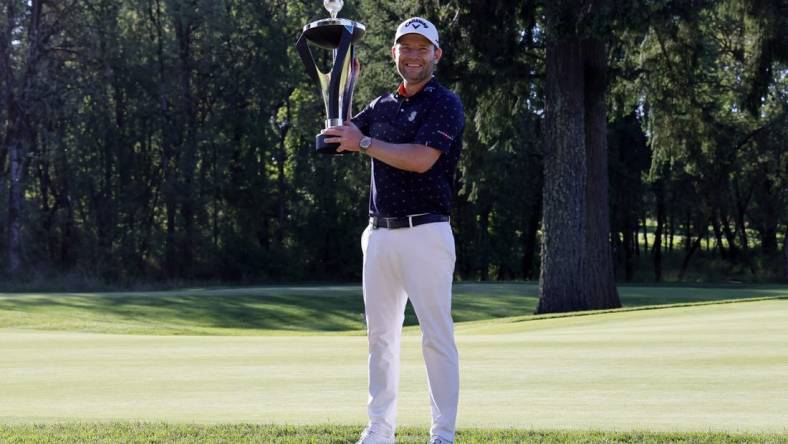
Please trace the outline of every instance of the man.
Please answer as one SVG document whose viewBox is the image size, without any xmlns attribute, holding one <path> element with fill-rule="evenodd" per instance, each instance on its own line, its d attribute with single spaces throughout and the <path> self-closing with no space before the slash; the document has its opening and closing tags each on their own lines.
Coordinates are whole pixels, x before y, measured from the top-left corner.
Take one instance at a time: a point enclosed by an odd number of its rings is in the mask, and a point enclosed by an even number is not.
<svg viewBox="0 0 788 444">
<path fill-rule="evenodd" d="M 442 55 L 437 29 L 429 21 L 416 17 L 399 24 L 391 52 L 402 81 L 396 92 L 384 95 L 374 100 L 349 123 L 323 131 L 329 137 L 325 141 L 340 143 L 339 151 L 357 151 L 372 157 L 372 172 L 369 208 L 370 224 L 362 235 L 363 264 L 363 286 L 369 345 L 369 422 L 358 443 L 363 444 L 393 443 L 396 424 L 396 400 L 398 387 L 400 337 L 406 303 L 409 298 L 419 319 L 422 335 L 422 349 L 427 371 L 432 417 L 430 444 L 453 443 L 459 388 L 458 355 L 454 340 L 451 313 L 451 289 L 455 258 L 454 240 L 449 222 L 454 173 L 460 154 L 464 117 L 462 105 L 458 97 L 433 79 L 433 72 Z"/>
</svg>

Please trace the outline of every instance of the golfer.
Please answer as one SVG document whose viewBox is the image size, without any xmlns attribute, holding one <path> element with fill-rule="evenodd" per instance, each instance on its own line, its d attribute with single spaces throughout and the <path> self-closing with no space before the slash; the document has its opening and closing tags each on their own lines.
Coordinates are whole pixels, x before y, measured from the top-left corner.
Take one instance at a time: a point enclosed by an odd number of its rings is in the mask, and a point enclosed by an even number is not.
<svg viewBox="0 0 788 444">
<path fill-rule="evenodd" d="M 430 444 L 452 443 L 454 439 L 459 387 L 458 355 L 454 339 L 451 312 L 452 282 L 455 259 L 454 240 L 449 221 L 455 170 L 460 154 L 464 124 L 463 108 L 459 98 L 433 79 L 433 72 L 442 55 L 438 33 L 434 24 L 416 16 L 401 23 L 397 29 L 391 53 L 402 81 L 395 92 L 378 97 L 349 122 L 341 126 L 323 130 L 328 142 L 340 142 L 340 151 L 359 151 L 371 158 L 371 188 L 369 204 L 370 223 L 362 235 L 363 267 L 363 289 L 369 342 L 369 422 L 358 443 L 363 444 L 394 443 L 399 373 L 400 338 L 406 303 L 409 298 L 419 320 L 422 336 L 422 350 L 427 372 L 432 418 Z"/>
</svg>

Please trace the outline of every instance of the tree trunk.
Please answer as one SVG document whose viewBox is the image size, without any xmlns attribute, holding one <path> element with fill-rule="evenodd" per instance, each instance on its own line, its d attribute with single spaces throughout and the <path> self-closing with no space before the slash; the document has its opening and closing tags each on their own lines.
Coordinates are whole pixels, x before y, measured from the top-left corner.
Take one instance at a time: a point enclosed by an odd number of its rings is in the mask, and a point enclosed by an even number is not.
<svg viewBox="0 0 788 444">
<path fill-rule="evenodd" d="M 778 227 L 777 220 L 778 220 L 776 208 L 771 204 L 766 210 L 758 230 L 761 239 L 761 251 L 766 258 L 772 258 L 776 256 L 778 243 L 777 238 Z"/>
<path fill-rule="evenodd" d="M 780 216 L 780 190 L 769 177 L 772 168 L 762 164 L 756 177 L 756 182 L 753 186 L 753 197 L 759 209 L 759 220 L 753 224 L 759 234 L 761 246 L 761 252 L 768 262 L 776 266 L 768 268 L 775 271 L 780 270 L 776 265 L 778 249 L 777 235 Z M 756 144 L 762 152 L 768 152 L 768 133 L 760 132 L 755 138 Z"/>
<path fill-rule="evenodd" d="M 634 273 L 634 252 L 633 247 L 635 243 L 633 240 L 632 230 L 627 228 L 622 231 L 623 237 L 624 262 L 625 274 L 625 281 L 628 282 L 632 281 Z M 628 228 L 630 221 L 630 216 L 626 216 L 625 221 Z"/>
<path fill-rule="evenodd" d="M 723 243 L 722 231 L 721 227 L 720 220 L 715 214 L 711 220 L 716 244 L 717 248 L 722 259 L 728 259 L 728 255 Z"/>
<path fill-rule="evenodd" d="M 690 237 L 687 240 L 688 249 L 683 260 L 681 268 L 679 274 L 679 281 L 683 280 L 689 265 L 691 258 L 694 254 L 700 247 L 703 239 L 705 237 L 708 230 L 707 224 L 708 222 L 704 220 L 702 228 L 700 227 L 701 232 L 699 233 L 697 238 L 693 243 Z"/>
<path fill-rule="evenodd" d="M 736 262 L 739 257 L 739 253 L 738 249 L 736 245 L 735 233 L 731 229 L 730 224 L 729 217 L 726 212 L 721 212 L 721 225 L 722 231 L 728 244 L 728 255 L 732 262 Z"/>
<path fill-rule="evenodd" d="M 669 231 L 668 252 L 672 254 L 674 247 L 675 222 L 675 211 L 670 211 L 669 222 Z"/>
<path fill-rule="evenodd" d="M 108 124 L 104 135 L 102 155 L 102 177 L 99 190 L 95 192 L 96 224 L 99 251 L 96 257 L 99 259 L 96 264 L 101 274 L 110 277 L 113 271 L 114 249 L 116 206 L 112 187 L 113 172 L 115 168 L 114 153 L 116 139 L 110 126 Z M 109 106 L 109 100 L 104 105 Z"/>
<path fill-rule="evenodd" d="M 8 212 L 8 244 L 7 271 L 9 275 L 13 277 L 21 271 L 22 258 L 21 213 L 23 196 L 22 185 L 22 164 L 23 150 L 22 143 L 13 137 L 7 145 L 9 160 L 9 189 Z"/>
<path fill-rule="evenodd" d="M 522 266 L 523 264 L 523 278 L 527 280 L 532 280 L 535 276 L 534 270 L 536 249 L 538 244 L 538 232 L 540 224 L 542 211 L 542 202 L 540 197 L 537 203 L 533 206 L 528 219 L 528 223 L 524 234 L 523 257 Z"/>
<path fill-rule="evenodd" d="M 605 44 L 596 38 L 583 41 L 585 110 L 585 141 L 587 174 L 586 181 L 586 249 L 584 259 L 587 264 L 582 268 L 586 276 L 586 304 L 589 309 L 616 308 L 621 306 L 615 283 L 610 235 L 608 172 L 607 121 L 605 98 L 607 83 L 607 56 Z"/>
<path fill-rule="evenodd" d="M 15 125 L 18 120 L 18 111 L 14 94 L 15 78 L 11 64 L 11 50 L 10 45 L 12 38 L 15 19 L 15 2 L 6 2 L 6 25 L 0 36 L 0 75 L 3 87 L 1 91 L 6 114 L 5 119 L 4 137 L 2 141 L 0 161 L 0 174 L 5 167 L 4 163 L 7 155 L 9 164 L 8 185 L 9 194 L 8 199 L 8 211 L 6 223 L 7 248 L 6 265 L 6 271 L 12 277 L 18 273 L 21 265 L 21 242 L 19 218 L 19 212 L 21 196 L 19 180 L 21 176 L 20 146 Z"/>
<path fill-rule="evenodd" d="M 275 241 L 278 248 L 283 248 L 284 236 L 287 225 L 287 184 L 285 176 L 285 166 L 287 158 L 287 152 L 285 143 L 287 135 L 290 129 L 290 103 L 288 98 L 285 103 L 287 119 L 276 127 L 279 133 L 279 138 L 278 149 L 276 155 L 277 179 L 277 227 L 275 233 Z M 276 110 L 272 115 L 272 122 L 275 122 Z"/>
<path fill-rule="evenodd" d="M 572 311 L 620 306 L 614 280 L 613 259 L 610 244 L 607 156 L 607 122 L 605 109 L 606 75 L 606 54 L 604 42 L 596 39 L 583 40 L 578 23 L 596 14 L 600 4 L 583 5 L 576 2 L 558 1 L 546 3 L 545 11 L 547 22 L 545 105 L 545 152 L 544 169 L 542 265 L 540 277 L 540 298 L 537 313 Z"/>
<path fill-rule="evenodd" d="M 168 77 L 165 71 L 166 62 L 164 52 L 164 24 L 162 18 L 162 10 L 161 3 L 157 0 L 155 5 L 151 4 L 150 14 L 156 33 L 157 55 L 157 63 L 159 71 L 158 85 L 159 93 L 159 122 L 162 141 L 161 158 L 162 189 L 166 218 L 166 223 L 164 269 L 164 275 L 168 278 L 175 278 L 177 271 L 176 228 L 175 224 L 177 196 L 177 175 L 175 157 L 175 149 L 176 143 L 174 139 L 176 130 L 170 111 L 169 86 L 167 82 Z"/>
<path fill-rule="evenodd" d="M 72 252 L 72 248 L 76 241 L 75 239 L 76 235 L 74 216 L 74 211 L 70 196 L 66 194 L 64 201 L 65 219 L 61 236 L 59 257 L 59 261 L 64 270 L 69 270 L 73 265 L 74 261 Z"/>
<path fill-rule="evenodd" d="M 746 212 L 747 202 L 743 202 L 739 197 L 737 191 L 737 206 L 736 227 L 739 234 L 742 251 L 745 257 L 749 256 L 748 255 L 748 251 L 749 247 L 748 237 L 746 231 L 745 216 Z"/>
<path fill-rule="evenodd" d="M 647 217 L 644 213 L 642 219 L 643 241 L 643 250 L 644 256 L 648 254 L 649 248 L 648 238 L 647 221 Z"/>
<path fill-rule="evenodd" d="M 196 136 L 197 126 L 196 108 L 192 91 L 192 35 L 195 27 L 190 16 L 190 12 L 182 12 L 178 10 L 174 19 L 174 25 L 178 49 L 180 76 L 182 118 L 184 127 L 180 129 L 184 134 L 180 152 L 180 172 L 183 180 L 179 181 L 180 213 L 183 224 L 183 234 L 179 247 L 179 275 L 183 277 L 192 277 L 194 265 L 195 227 L 195 214 L 194 181 L 197 158 L 197 140 Z"/>
<path fill-rule="evenodd" d="M 6 2 L 6 27 L 3 31 L 0 59 L 0 75 L 4 80 L 4 99 L 7 109 L 5 139 L 3 143 L 8 154 L 9 164 L 9 185 L 7 230 L 8 240 L 7 271 L 10 276 L 18 275 L 22 266 L 22 209 L 25 198 L 24 194 L 23 177 L 24 171 L 23 164 L 27 154 L 27 145 L 31 140 L 31 121 L 28 111 L 29 103 L 27 99 L 29 92 L 34 89 L 41 49 L 40 30 L 43 4 L 41 0 L 30 0 L 29 5 L 30 9 L 29 26 L 26 38 L 28 47 L 24 58 L 26 65 L 23 69 L 23 75 L 17 80 L 13 72 L 11 43 L 16 15 L 15 2 Z"/>
<path fill-rule="evenodd" d="M 490 247 L 489 238 L 489 220 L 492 209 L 492 205 L 488 203 L 479 210 L 479 214 L 477 236 L 477 244 L 479 252 L 478 265 L 477 273 L 481 281 L 489 281 L 490 259 L 490 255 L 489 251 Z"/>
<path fill-rule="evenodd" d="M 174 194 L 174 179 L 172 176 L 171 167 L 163 171 L 165 178 L 165 188 L 164 192 L 165 198 L 166 220 L 165 251 L 165 262 L 164 273 L 167 278 L 174 278 L 177 274 L 177 256 L 175 235 L 176 198 Z M 164 160 L 170 158 L 165 155 Z"/>
<path fill-rule="evenodd" d="M 536 313 L 562 312 L 588 309 L 587 303 L 583 295 L 586 289 L 584 265 L 586 224 L 586 170 L 583 69 L 581 42 L 575 38 L 552 39 L 547 43 L 545 123 L 545 147 L 544 170 L 542 263 L 540 275 L 540 300 Z"/>
<path fill-rule="evenodd" d="M 656 209 L 657 226 L 655 232 L 655 238 L 652 251 L 655 279 L 659 283 L 662 279 L 662 254 L 663 232 L 663 227 L 665 223 L 665 197 L 663 179 L 659 179 L 655 186 Z"/>
<path fill-rule="evenodd" d="M 752 274 L 756 276 L 757 272 L 754 263 L 750 258 L 749 247 L 749 240 L 746 231 L 747 228 L 745 220 L 748 205 L 751 198 L 751 194 L 746 199 L 742 199 L 737 186 L 736 191 L 737 202 L 736 227 L 739 234 L 741 246 L 741 258 L 748 266 Z"/>
<path fill-rule="evenodd" d="M 50 157 L 47 152 L 49 145 L 46 135 L 52 128 L 47 128 L 43 133 L 39 149 L 42 154 L 35 164 L 35 168 L 40 195 L 39 201 L 40 205 L 42 232 L 46 236 L 47 258 L 49 262 L 57 266 L 58 262 L 57 251 L 58 251 L 57 238 L 55 234 L 54 223 L 56 214 L 58 210 L 57 190 L 53 189 L 52 180 L 50 172 Z"/>
<path fill-rule="evenodd" d="M 74 263 L 73 254 L 73 247 L 76 242 L 76 233 L 74 215 L 74 208 L 71 196 L 71 189 L 69 180 L 70 176 L 70 169 L 68 163 L 64 146 L 60 145 L 58 149 L 58 169 L 62 177 L 59 184 L 59 197 L 61 201 L 60 205 L 65 212 L 60 242 L 59 261 L 63 270 L 70 270 Z"/>
<path fill-rule="evenodd" d="M 783 281 L 788 283 L 788 224 L 786 224 L 786 230 L 784 235 L 783 246 Z"/>
</svg>

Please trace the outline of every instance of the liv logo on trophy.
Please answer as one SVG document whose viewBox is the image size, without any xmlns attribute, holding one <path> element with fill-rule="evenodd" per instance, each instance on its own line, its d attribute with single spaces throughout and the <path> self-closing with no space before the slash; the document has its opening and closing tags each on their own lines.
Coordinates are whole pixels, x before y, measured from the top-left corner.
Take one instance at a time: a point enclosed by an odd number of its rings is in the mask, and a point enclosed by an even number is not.
<svg viewBox="0 0 788 444">
<path fill-rule="evenodd" d="M 326 109 L 327 118 L 325 122 L 325 128 L 340 125 L 351 116 L 352 95 L 357 75 L 354 44 L 365 34 L 365 26 L 357 22 L 336 17 L 343 6 L 343 0 L 323 0 L 324 6 L 332 17 L 309 23 L 305 26 L 296 44 L 300 56 L 310 77 L 319 83 Z M 334 64 L 326 74 L 319 69 L 310 48 L 309 43 L 323 49 L 332 51 L 331 58 Z M 338 143 L 326 143 L 323 135 L 316 135 L 316 149 L 320 154 L 337 154 Z"/>
</svg>

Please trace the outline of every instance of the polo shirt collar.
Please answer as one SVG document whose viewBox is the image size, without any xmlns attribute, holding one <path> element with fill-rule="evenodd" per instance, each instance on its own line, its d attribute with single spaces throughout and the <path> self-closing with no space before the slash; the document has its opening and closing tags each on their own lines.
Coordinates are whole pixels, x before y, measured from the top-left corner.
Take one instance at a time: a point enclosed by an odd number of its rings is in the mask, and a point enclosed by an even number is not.
<svg viewBox="0 0 788 444">
<path fill-rule="evenodd" d="M 415 94 L 411 95 L 410 96 L 406 95 L 406 91 L 404 86 L 404 82 L 399 84 L 397 89 L 394 94 L 395 98 L 413 98 L 418 96 L 422 93 L 429 93 L 433 92 L 437 84 L 435 77 L 433 76 L 428 83 L 424 85 L 424 87 Z"/>
</svg>

